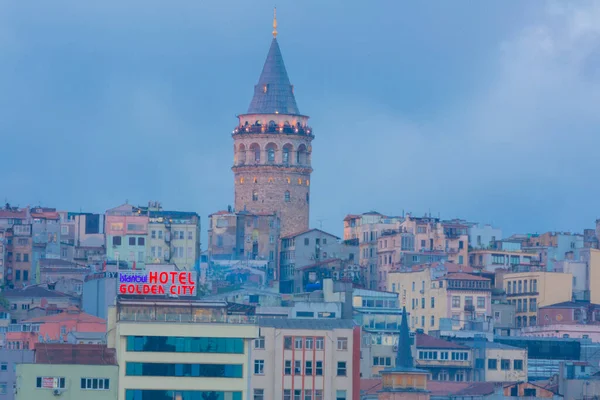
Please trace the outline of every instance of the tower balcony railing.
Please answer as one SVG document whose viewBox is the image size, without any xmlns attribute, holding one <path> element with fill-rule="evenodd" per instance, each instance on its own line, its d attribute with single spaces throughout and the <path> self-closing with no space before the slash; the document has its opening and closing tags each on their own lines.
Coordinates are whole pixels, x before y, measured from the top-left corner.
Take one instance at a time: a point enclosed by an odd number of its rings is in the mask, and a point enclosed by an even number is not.
<svg viewBox="0 0 600 400">
<path fill-rule="evenodd" d="M 272 134 L 283 134 L 312 136 L 312 128 L 305 126 L 294 126 L 288 125 L 284 126 L 272 125 L 240 125 L 233 130 L 233 135 L 240 134 L 259 134 L 263 133 Z"/>
<path fill-rule="evenodd" d="M 310 163 L 298 163 L 272 162 L 250 161 L 251 162 L 238 161 L 234 166 L 234 167 L 257 166 L 264 166 L 284 168 L 311 168 Z"/>
</svg>

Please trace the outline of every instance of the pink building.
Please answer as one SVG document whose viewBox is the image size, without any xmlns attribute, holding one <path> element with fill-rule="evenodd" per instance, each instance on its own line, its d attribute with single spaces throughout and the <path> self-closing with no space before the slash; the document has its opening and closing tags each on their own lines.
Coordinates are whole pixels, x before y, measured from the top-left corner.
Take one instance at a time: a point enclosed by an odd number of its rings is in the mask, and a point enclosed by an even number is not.
<svg viewBox="0 0 600 400">
<path fill-rule="evenodd" d="M 42 342 L 49 342 L 66 343 L 68 334 L 72 332 L 77 333 L 88 332 L 106 332 L 106 320 L 82 312 L 74 307 L 58 314 L 29 319 L 17 324 L 10 325 L 6 337 L 7 347 L 10 349 L 34 349 L 37 343 Z"/>
<path fill-rule="evenodd" d="M 538 311 L 537 326 L 533 326 L 522 329 L 522 336 L 590 339 L 594 342 L 600 342 L 600 305 L 591 303 L 586 301 L 570 301 L 544 307 L 540 307 Z"/>
</svg>

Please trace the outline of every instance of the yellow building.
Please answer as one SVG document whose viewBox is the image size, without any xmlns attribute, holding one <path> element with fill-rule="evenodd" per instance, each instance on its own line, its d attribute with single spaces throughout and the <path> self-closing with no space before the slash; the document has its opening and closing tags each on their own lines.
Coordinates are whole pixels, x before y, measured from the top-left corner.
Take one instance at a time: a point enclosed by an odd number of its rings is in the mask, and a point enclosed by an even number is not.
<svg viewBox="0 0 600 400">
<path fill-rule="evenodd" d="M 503 278 L 504 288 L 508 301 L 514 305 L 516 310 L 516 328 L 537 325 L 537 311 L 539 307 L 551 305 L 572 300 L 572 274 L 568 273 L 552 272 L 521 272 L 505 274 Z"/>
<path fill-rule="evenodd" d="M 157 397 L 181 400 L 195 396 L 231 400 L 246 400 L 250 398 L 248 394 L 250 369 L 249 362 L 250 342 L 259 336 L 259 329 L 253 318 L 245 315 L 231 315 L 226 302 L 203 302 L 199 301 L 159 299 L 154 301 L 118 299 L 117 305 L 109 309 L 108 328 L 108 347 L 115 347 L 119 366 L 119 379 L 118 400 L 143 400 Z"/>
<path fill-rule="evenodd" d="M 412 329 L 421 329 L 426 333 L 430 331 L 440 329 L 440 322 L 444 320 L 451 321 L 453 330 L 462 329 L 467 321 L 485 321 L 487 316 L 491 316 L 491 289 L 490 280 L 473 274 L 463 273 L 453 273 L 447 274 L 443 266 L 434 268 L 427 266 L 417 270 L 399 271 L 391 272 L 388 276 L 388 291 L 398 293 L 401 304 L 406 306 L 410 314 L 410 325 Z"/>
<path fill-rule="evenodd" d="M 485 345 L 485 376 L 485 381 L 490 382 L 514 382 L 527 381 L 527 364 L 528 358 L 526 349 L 514 347 L 499 343 L 493 342 L 486 342 Z"/>
<path fill-rule="evenodd" d="M 589 259 L 588 263 L 589 275 L 589 280 L 590 302 L 593 304 L 600 304 L 600 250 L 594 249 L 589 249 Z"/>
</svg>

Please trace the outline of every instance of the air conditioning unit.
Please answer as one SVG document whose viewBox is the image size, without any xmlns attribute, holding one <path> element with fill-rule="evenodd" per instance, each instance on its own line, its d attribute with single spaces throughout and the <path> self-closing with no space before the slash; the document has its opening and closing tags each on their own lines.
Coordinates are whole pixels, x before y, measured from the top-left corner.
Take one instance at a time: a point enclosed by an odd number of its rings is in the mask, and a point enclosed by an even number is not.
<svg viewBox="0 0 600 400">
<path fill-rule="evenodd" d="M 59 396 L 61 395 L 63 391 L 60 389 L 54 389 L 53 391 L 53 395 L 55 396 Z"/>
</svg>

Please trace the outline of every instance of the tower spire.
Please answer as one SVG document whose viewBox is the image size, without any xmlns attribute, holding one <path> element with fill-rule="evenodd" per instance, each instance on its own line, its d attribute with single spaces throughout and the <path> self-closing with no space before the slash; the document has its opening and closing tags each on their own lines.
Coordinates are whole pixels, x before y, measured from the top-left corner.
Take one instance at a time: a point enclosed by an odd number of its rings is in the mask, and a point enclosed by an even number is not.
<svg viewBox="0 0 600 400">
<path fill-rule="evenodd" d="M 278 33 L 277 30 L 277 22 L 276 7 L 274 7 L 273 27 L 273 31 L 272 33 L 274 38 L 276 38 Z"/>
</svg>

